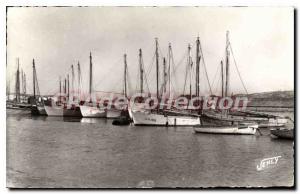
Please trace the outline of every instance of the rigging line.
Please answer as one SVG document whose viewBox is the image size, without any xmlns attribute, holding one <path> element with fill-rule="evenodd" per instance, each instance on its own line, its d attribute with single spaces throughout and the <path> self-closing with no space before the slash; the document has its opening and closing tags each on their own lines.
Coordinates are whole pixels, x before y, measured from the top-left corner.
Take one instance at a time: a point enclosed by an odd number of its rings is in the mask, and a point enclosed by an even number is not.
<svg viewBox="0 0 300 194">
<path fill-rule="evenodd" d="M 98 80 L 94 86 L 95 87 L 97 87 L 101 82 L 105 80 L 106 77 L 107 79 L 107 76 L 111 75 L 112 70 L 119 69 L 121 68 L 116 68 L 116 65 L 121 63 L 121 59 L 119 59 L 116 63 L 112 63 L 114 64 L 109 68 L 107 73 L 101 78 L 103 79 Z"/>
<path fill-rule="evenodd" d="M 242 83 L 244 89 L 247 95 L 248 95 L 248 92 L 243 81 L 242 77 L 241 76 L 238 68 L 236 62 L 233 52 L 233 50 L 230 42 L 229 44 L 230 48 L 234 61 L 235 66 L 238 73 L 240 79 Z"/>
<path fill-rule="evenodd" d="M 220 65 L 218 65 L 217 70 L 214 76 L 213 81 L 211 87 L 212 85 L 212 89 L 214 86 L 214 82 L 215 84 L 216 77 L 218 74 L 220 67 Z"/>
<path fill-rule="evenodd" d="M 144 77 L 143 77 L 148 91 L 150 93 L 149 85 L 148 84 L 148 80 L 146 75 L 144 72 Z M 142 65 L 143 65 L 143 70 L 145 70 L 144 66 L 144 62 Z"/>
<path fill-rule="evenodd" d="M 216 93 L 217 93 L 219 84 L 221 79 L 220 75 L 219 78 L 217 82 L 216 83 L 215 90 L 212 90 Z M 212 87 L 213 87 L 213 86 L 212 85 Z"/>
<path fill-rule="evenodd" d="M 135 92 L 139 91 L 138 90 L 138 86 L 139 88 L 140 81 L 136 81 L 134 93 Z M 137 74 L 136 80 L 139 80 L 140 74 L 140 69 L 138 69 Z"/>
<path fill-rule="evenodd" d="M 180 59 L 179 63 L 176 64 L 178 65 L 173 64 L 174 72 L 172 73 L 175 73 L 180 64 L 182 64 L 184 59 L 187 57 L 188 53 L 189 52 L 185 51 L 181 59 Z M 172 57 L 173 59 L 173 54 Z M 173 62 L 174 64 L 174 59 Z"/>
<path fill-rule="evenodd" d="M 172 58 L 171 56 L 172 62 L 172 73 L 173 77 L 172 75 L 174 82 L 175 86 L 174 84 L 172 89 L 174 90 L 172 91 L 176 91 L 175 85 L 178 86 L 177 80 L 176 77 L 175 64 L 174 60 L 173 51 L 171 51 Z"/>
<path fill-rule="evenodd" d="M 148 81 L 147 76 L 150 75 L 153 65 L 155 57 L 155 52 L 152 58 L 151 65 L 149 65 L 147 70 L 144 74 L 144 76 L 146 84 L 148 91 L 149 93 L 150 91 Z M 144 65 L 143 63 L 143 67 L 145 71 Z"/>
<path fill-rule="evenodd" d="M 185 79 L 184 83 L 183 94 L 182 92 L 183 96 L 185 93 L 185 89 L 187 80 L 188 68 L 188 64 L 186 67 Z"/>
<path fill-rule="evenodd" d="M 164 55 L 158 43 L 158 47 L 159 53 L 161 58 L 164 58 Z"/>
<path fill-rule="evenodd" d="M 212 94 L 211 86 L 209 80 L 207 72 L 206 65 L 204 60 L 204 56 L 202 51 L 201 42 L 200 44 L 200 51 L 202 58 L 201 56 L 203 63 L 205 72 L 207 80 L 209 87 L 210 93 Z M 200 40 L 199 41 L 200 43 Z"/>
<path fill-rule="evenodd" d="M 128 70 L 127 68 L 127 83 L 128 89 L 127 93 L 128 91 L 127 95 L 130 96 L 130 93 L 133 91 L 132 88 L 133 90 L 132 85 L 133 85 L 132 82 L 129 71 Z"/>
<path fill-rule="evenodd" d="M 151 63 L 150 64 L 152 65 L 150 65 L 145 73 L 147 74 L 145 75 L 149 75 L 151 72 L 154 61 L 155 57 L 155 52 L 154 55 L 153 55 Z"/>
</svg>

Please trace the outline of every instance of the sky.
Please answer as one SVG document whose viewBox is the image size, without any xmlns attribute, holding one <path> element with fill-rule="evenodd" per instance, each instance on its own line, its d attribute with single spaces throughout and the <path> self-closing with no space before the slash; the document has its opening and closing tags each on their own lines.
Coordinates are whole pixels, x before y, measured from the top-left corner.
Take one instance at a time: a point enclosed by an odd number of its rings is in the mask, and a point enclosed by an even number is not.
<svg viewBox="0 0 300 194">
<path fill-rule="evenodd" d="M 229 31 L 229 37 L 236 64 L 231 53 L 230 64 L 230 93 L 246 93 L 238 75 L 239 71 L 248 93 L 294 89 L 294 15 L 293 8 L 285 7 L 146 7 L 10 7 L 7 12 L 7 81 L 12 92 L 15 86 L 16 58 L 20 59 L 20 67 L 26 73 L 27 81 L 27 93 L 32 93 L 32 59 L 35 58 L 38 81 L 41 94 L 51 95 L 59 90 L 59 75 L 63 80 L 70 71 L 72 63 L 77 68 L 78 60 L 81 66 L 83 82 L 82 89 L 88 91 L 89 52 L 93 55 L 93 87 L 94 91 L 117 92 L 122 92 L 123 84 L 123 72 L 124 66 L 123 57 L 126 52 L 129 72 L 129 88 L 132 94 L 137 88 L 138 82 L 138 50 L 142 48 L 144 66 L 147 73 L 147 83 L 144 87 L 151 92 L 156 92 L 155 65 L 153 59 L 155 51 L 155 38 L 158 37 L 160 73 L 162 68 L 162 57 L 167 57 L 169 43 L 171 43 L 174 61 L 172 79 L 172 90 L 178 93 L 183 92 L 187 59 L 187 52 L 188 44 L 192 45 L 192 58 L 195 62 L 195 40 L 199 36 L 208 77 L 213 94 L 221 94 L 221 82 L 220 61 L 225 59 L 226 31 Z M 200 70 L 200 94 L 204 95 L 209 93 L 209 85 L 205 74 L 203 61 L 201 61 Z"/>
</svg>

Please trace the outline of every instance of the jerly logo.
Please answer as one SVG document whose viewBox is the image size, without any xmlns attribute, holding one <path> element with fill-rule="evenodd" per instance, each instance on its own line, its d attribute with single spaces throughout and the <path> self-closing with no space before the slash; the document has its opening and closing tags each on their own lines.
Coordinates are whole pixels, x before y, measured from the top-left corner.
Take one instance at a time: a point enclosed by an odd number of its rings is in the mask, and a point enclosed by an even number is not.
<svg viewBox="0 0 300 194">
<path fill-rule="evenodd" d="M 266 158 L 262 159 L 258 165 L 256 167 L 257 171 L 262 171 L 262 170 L 276 166 L 278 163 L 280 157 L 281 159 L 281 156 L 276 156 L 274 157 Z"/>
</svg>

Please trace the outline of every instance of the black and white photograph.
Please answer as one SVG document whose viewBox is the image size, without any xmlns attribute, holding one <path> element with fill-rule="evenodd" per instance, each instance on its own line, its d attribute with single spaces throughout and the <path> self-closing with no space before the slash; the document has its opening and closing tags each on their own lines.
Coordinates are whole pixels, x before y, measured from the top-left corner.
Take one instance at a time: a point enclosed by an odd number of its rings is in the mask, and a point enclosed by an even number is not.
<svg viewBox="0 0 300 194">
<path fill-rule="evenodd" d="M 87 189 L 195 189 L 235 188 L 256 189 L 276 188 L 295 189 L 295 144 L 296 94 L 295 27 L 296 9 L 292 6 L 81 6 L 6 6 L 6 144 L 6 187 L 10 189 L 50 188 Z"/>
</svg>

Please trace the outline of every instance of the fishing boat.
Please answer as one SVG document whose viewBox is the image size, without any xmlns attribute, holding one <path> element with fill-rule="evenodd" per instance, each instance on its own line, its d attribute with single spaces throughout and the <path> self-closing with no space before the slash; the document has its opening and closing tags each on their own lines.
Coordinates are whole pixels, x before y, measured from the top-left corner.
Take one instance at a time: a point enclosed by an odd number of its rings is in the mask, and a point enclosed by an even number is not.
<svg viewBox="0 0 300 194">
<path fill-rule="evenodd" d="M 121 112 L 123 111 L 117 109 L 111 108 L 109 109 L 107 109 L 106 112 L 106 118 L 110 118 L 109 119 L 113 118 L 117 118 L 121 116 Z"/>
<path fill-rule="evenodd" d="M 75 78 L 74 72 L 74 68 L 72 64 L 71 66 L 71 72 L 72 72 L 71 76 L 72 80 L 72 89 L 71 87 L 72 92 L 70 94 L 69 87 L 69 74 L 67 75 L 68 87 L 68 100 L 66 104 L 64 104 L 63 109 L 63 116 L 66 117 L 82 117 L 82 114 L 78 103 L 73 100 L 75 99 L 74 92 L 74 76 Z"/>
<path fill-rule="evenodd" d="M 44 106 L 38 105 L 32 105 L 31 108 L 31 114 L 34 115 L 47 116 L 47 114 Z"/>
<path fill-rule="evenodd" d="M 44 106 L 45 108 L 46 114 L 49 116 L 53 116 L 62 117 L 63 115 L 63 107 L 61 106 Z"/>
<path fill-rule="evenodd" d="M 280 128 L 274 128 L 270 129 L 270 133 L 274 136 L 279 137 L 277 138 L 290 139 L 294 139 L 294 129 L 289 129 L 282 127 Z"/>
<path fill-rule="evenodd" d="M 106 112 L 105 108 L 101 108 L 97 106 L 89 105 L 81 105 L 80 108 L 81 113 L 83 117 L 92 118 L 105 118 L 106 116 Z"/>
<path fill-rule="evenodd" d="M 42 116 L 46 116 L 47 114 L 45 109 L 44 104 L 43 98 L 41 98 L 39 88 L 37 76 L 35 64 L 35 60 L 33 58 L 33 99 L 31 101 L 32 106 L 31 107 L 31 114 L 33 115 L 37 115 L 37 116 L 41 115 Z M 41 99 L 41 101 L 38 100 Z M 37 92 L 37 96 L 36 94 Z"/>
<path fill-rule="evenodd" d="M 282 126 L 288 121 L 283 118 L 272 115 L 263 114 L 258 112 L 250 111 L 242 111 L 236 110 L 232 111 L 230 110 L 221 110 L 223 111 L 215 110 L 203 110 L 201 119 L 204 124 L 213 125 L 232 125 L 244 122 L 254 121 L 254 122 L 258 123 L 259 127 Z M 232 51 L 231 44 L 229 38 L 229 32 L 228 30 L 226 36 L 226 40 L 225 73 L 225 79 L 224 81 L 223 61 L 221 61 L 221 76 L 222 92 L 221 97 L 231 97 L 228 95 L 229 91 L 229 75 L 230 57 L 232 54 L 234 61 L 236 69 L 237 65 Z M 243 81 L 239 73 L 240 79 L 247 94 L 248 94 Z"/>
<path fill-rule="evenodd" d="M 93 67 L 92 60 L 92 55 L 90 51 L 90 57 L 89 55 L 90 63 L 89 80 L 89 97 L 90 99 L 82 105 L 79 106 L 82 117 L 93 118 L 105 118 L 106 116 L 106 111 L 105 107 L 101 107 L 92 101 L 92 97 L 93 91 L 92 87 L 93 75 L 92 71 Z"/>
<path fill-rule="evenodd" d="M 59 117 L 63 117 L 63 105 L 65 101 L 67 92 L 67 79 L 65 78 L 62 85 L 62 82 L 61 77 L 59 77 L 59 94 L 57 99 L 55 102 L 53 98 L 51 99 L 50 104 L 44 106 L 46 113 L 49 116 Z"/>
<path fill-rule="evenodd" d="M 129 113 L 132 118 L 134 125 L 140 125 L 169 126 L 192 126 L 201 124 L 200 117 L 199 115 L 187 114 L 182 113 L 178 112 L 174 112 L 167 110 L 160 109 L 160 103 L 156 109 L 147 111 L 148 110 L 138 111 L 131 108 L 129 109 Z M 158 40 L 156 37 L 155 42 L 156 74 L 156 99 L 160 102 L 161 96 L 166 90 L 167 83 L 169 80 L 169 92 L 170 94 L 171 85 L 170 81 L 171 73 L 171 67 L 170 69 L 172 55 L 172 51 L 171 44 L 169 44 L 168 54 L 169 58 L 169 69 L 168 67 L 169 72 L 167 74 L 166 61 L 164 57 L 163 64 L 164 68 L 163 75 L 162 91 L 160 93 L 159 82 L 159 67 Z M 188 45 L 188 68 L 192 68 L 191 51 L 191 47 L 192 46 Z M 196 46 L 200 46 L 200 40 L 198 45 Z M 199 58 L 198 54 L 196 58 Z M 193 75 L 190 73 L 190 77 Z M 143 78 L 141 75 L 141 79 Z M 191 89 L 191 82 L 190 87 Z"/>
<path fill-rule="evenodd" d="M 200 126 L 194 127 L 194 131 L 197 133 L 202 133 L 219 134 L 227 134 L 246 135 L 253 135 L 255 134 L 257 129 L 258 129 L 258 125 L 256 124 L 252 125 L 239 125 L 221 126 Z"/>
<path fill-rule="evenodd" d="M 133 120 L 134 125 L 147 125 L 149 126 L 153 125 L 158 126 L 192 126 L 199 125 L 201 124 L 200 120 L 200 116 L 198 115 L 191 116 L 190 114 L 182 115 L 178 115 L 181 113 L 171 114 L 167 111 L 159 112 L 149 112 L 151 111 L 135 112 L 131 111 L 131 113 Z"/>
<path fill-rule="evenodd" d="M 109 108 L 106 109 L 106 118 L 118 118 L 122 116 L 125 117 L 129 115 L 128 112 L 128 75 L 127 57 L 126 53 L 125 55 L 124 53 L 124 67 L 123 84 L 123 91 L 122 96 L 125 100 L 125 103 L 123 99 L 123 103 L 125 104 L 121 104 L 124 106 L 120 107 L 116 105 L 118 104 L 112 103 L 114 104 L 110 104 Z"/>
<path fill-rule="evenodd" d="M 6 109 L 11 109 L 10 113 L 11 112 L 18 113 L 22 113 L 27 114 L 29 110 L 30 113 L 31 105 L 28 101 L 26 93 L 26 76 L 22 69 L 20 72 L 20 69 L 19 58 L 17 58 L 17 67 L 15 83 L 15 90 L 14 97 L 11 101 L 10 96 L 11 96 L 10 91 L 10 81 L 8 81 L 7 92 Z M 23 91 L 23 94 L 21 94 L 21 87 Z M 21 78 L 20 80 L 20 76 L 21 74 Z"/>
</svg>

